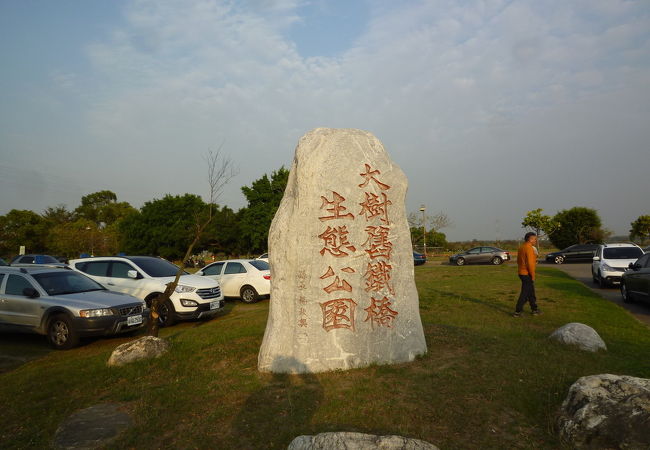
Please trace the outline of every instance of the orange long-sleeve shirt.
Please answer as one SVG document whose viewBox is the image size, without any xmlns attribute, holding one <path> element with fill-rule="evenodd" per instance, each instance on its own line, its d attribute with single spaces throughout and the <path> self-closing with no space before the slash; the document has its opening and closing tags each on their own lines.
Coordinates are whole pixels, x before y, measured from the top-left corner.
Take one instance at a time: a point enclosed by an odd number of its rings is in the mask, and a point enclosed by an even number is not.
<svg viewBox="0 0 650 450">
<path fill-rule="evenodd" d="M 518 270 L 518 275 L 530 275 L 531 279 L 535 280 L 536 259 L 536 255 L 535 250 L 530 242 L 526 242 L 520 246 L 518 250 L 517 260 Z"/>
</svg>

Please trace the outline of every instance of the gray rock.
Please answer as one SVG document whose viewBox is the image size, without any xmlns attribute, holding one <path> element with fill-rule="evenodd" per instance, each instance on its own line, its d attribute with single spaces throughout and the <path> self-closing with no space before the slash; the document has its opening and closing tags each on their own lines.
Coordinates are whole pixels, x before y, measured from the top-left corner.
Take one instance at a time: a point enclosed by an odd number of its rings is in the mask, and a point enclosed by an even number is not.
<svg viewBox="0 0 650 450">
<path fill-rule="evenodd" d="M 384 436 L 380 436 L 351 432 L 329 432 L 311 436 L 302 435 L 296 438 L 289 445 L 288 450 L 375 450 L 379 449 L 384 450 L 437 450 L 437 447 L 427 442 L 415 439 L 411 439 L 393 435 Z"/>
<path fill-rule="evenodd" d="M 650 449 L 650 379 L 605 374 L 582 377 L 570 387 L 569 393 L 562 406 L 558 421 L 560 436 L 566 441 L 570 442 L 574 448 L 583 449 L 619 448 L 645 450 Z"/>
<path fill-rule="evenodd" d="M 124 431 L 131 426 L 133 421 L 129 415 L 121 410 L 121 404 L 100 404 L 78 411 L 65 420 L 56 431 L 53 447 L 57 449 L 94 449 L 103 447 L 115 439 Z"/>
<path fill-rule="evenodd" d="M 318 128 L 300 138 L 283 199 L 271 225 L 268 244 L 272 279 L 269 317 L 258 360 L 259 370 L 269 372 L 300 373 L 342 370 L 369 365 L 408 362 L 427 351 L 419 311 L 419 301 L 414 279 L 412 248 L 405 207 L 407 180 L 400 168 L 393 163 L 379 140 L 369 133 L 361 130 Z"/>
<path fill-rule="evenodd" d="M 151 336 L 145 336 L 135 340 L 118 346 L 112 353 L 107 363 L 108 366 L 121 366 L 128 363 L 139 360 L 144 359 L 156 358 L 161 356 L 169 350 L 170 344 L 166 340 Z"/>
<path fill-rule="evenodd" d="M 606 344 L 594 329 L 586 325 L 579 323 L 569 323 L 554 331 L 549 337 L 549 338 L 568 345 L 574 345 L 585 351 L 596 352 L 599 350 L 607 350 Z"/>
</svg>

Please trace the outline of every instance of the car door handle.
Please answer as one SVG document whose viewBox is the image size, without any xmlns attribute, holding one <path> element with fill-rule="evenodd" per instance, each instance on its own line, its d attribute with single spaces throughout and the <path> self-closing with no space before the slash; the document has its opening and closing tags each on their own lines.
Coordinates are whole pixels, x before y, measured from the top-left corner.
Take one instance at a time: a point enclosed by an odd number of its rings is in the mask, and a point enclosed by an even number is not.
<svg viewBox="0 0 650 450">
<path fill-rule="evenodd" d="M 108 282 L 107 285 L 112 286 L 114 286 L 114 283 Z"/>
</svg>

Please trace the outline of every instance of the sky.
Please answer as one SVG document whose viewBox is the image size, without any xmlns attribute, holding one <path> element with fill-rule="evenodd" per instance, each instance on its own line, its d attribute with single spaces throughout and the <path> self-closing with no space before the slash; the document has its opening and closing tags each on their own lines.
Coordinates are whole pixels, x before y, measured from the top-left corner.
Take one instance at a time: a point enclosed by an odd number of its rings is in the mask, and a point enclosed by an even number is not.
<svg viewBox="0 0 650 450">
<path fill-rule="evenodd" d="M 218 201 L 236 210 L 247 205 L 240 188 L 282 167 L 290 167 L 299 138 L 315 127 L 356 128 L 372 132 L 409 178 L 407 210 L 418 213 L 423 204 L 427 214 L 446 213 L 453 225 L 443 230 L 451 241 L 521 239 L 521 221 L 528 211 L 541 207 L 548 215 L 580 205 L 598 210 L 604 226 L 616 235 L 627 235 L 632 221 L 650 211 L 650 3 L 646 0 L 511 0 L 238 0 L 0 0 L 0 215 L 14 208 L 38 211 L 62 204 L 73 210 L 84 195 L 107 188 L 135 207 L 168 194 L 208 194 L 205 154 L 220 149 L 240 169 Z"/>
</svg>

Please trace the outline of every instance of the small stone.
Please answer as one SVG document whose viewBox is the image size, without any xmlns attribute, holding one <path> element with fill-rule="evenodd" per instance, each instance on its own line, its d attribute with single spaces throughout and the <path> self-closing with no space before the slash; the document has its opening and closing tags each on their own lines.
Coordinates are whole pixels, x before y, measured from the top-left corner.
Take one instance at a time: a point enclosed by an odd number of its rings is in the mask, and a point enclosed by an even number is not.
<svg viewBox="0 0 650 450">
<path fill-rule="evenodd" d="M 129 415 L 121 410 L 121 404 L 100 404 L 76 412 L 66 419 L 59 427 L 56 432 L 53 445 L 55 449 L 91 449 L 102 448 L 111 442 L 132 425 L 133 421 Z"/>
<path fill-rule="evenodd" d="M 121 366 L 134 361 L 145 359 L 156 358 L 161 356 L 169 350 L 170 344 L 166 340 L 151 336 L 145 336 L 135 340 L 118 346 L 112 353 L 107 363 L 108 366 Z"/>
<path fill-rule="evenodd" d="M 359 450 L 436 450 L 439 448 L 425 441 L 393 435 L 381 436 L 352 432 L 328 432 L 312 436 L 305 435 L 296 437 L 289 445 L 288 450 L 348 450 L 352 449 Z"/>
<path fill-rule="evenodd" d="M 578 449 L 606 448 L 645 449 L 650 448 L 650 379 L 603 374 L 583 377 L 579 379 L 570 387 L 568 395 L 562 405 L 558 419 L 558 426 L 561 438 L 571 443 L 572 447 Z"/>
<path fill-rule="evenodd" d="M 574 345 L 585 351 L 596 352 L 599 350 L 607 350 L 606 344 L 594 329 L 584 324 L 578 323 L 569 323 L 559 328 L 552 333 L 549 338 L 568 345 Z"/>
</svg>

